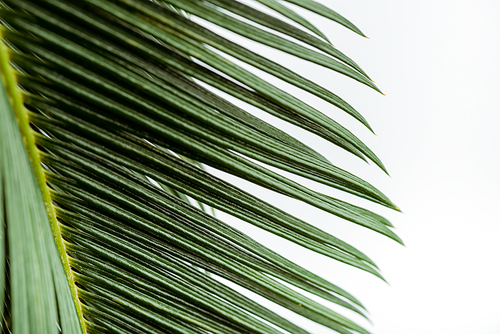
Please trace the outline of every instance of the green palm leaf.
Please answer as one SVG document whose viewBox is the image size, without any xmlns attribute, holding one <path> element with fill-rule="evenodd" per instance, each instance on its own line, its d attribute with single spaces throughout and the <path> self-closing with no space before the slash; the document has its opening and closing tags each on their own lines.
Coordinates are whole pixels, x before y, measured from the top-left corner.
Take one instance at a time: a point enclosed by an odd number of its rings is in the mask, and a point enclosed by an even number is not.
<svg viewBox="0 0 500 334">
<path fill-rule="evenodd" d="M 283 307 L 339 333 L 369 333 L 354 322 L 299 292 L 303 290 L 366 317 L 363 305 L 352 295 L 328 280 L 302 268 L 203 210 L 211 206 L 306 248 L 383 278 L 371 258 L 343 241 L 205 171 L 204 164 L 322 209 L 332 214 L 385 235 L 402 243 L 383 216 L 308 188 L 264 167 L 268 165 L 313 180 L 396 210 L 396 206 L 384 194 L 363 179 L 337 167 L 307 145 L 214 93 L 207 85 L 317 135 L 366 161 L 370 160 L 386 171 L 378 157 L 350 131 L 319 111 L 228 60 L 227 54 L 304 90 L 336 106 L 372 130 L 364 117 L 337 95 L 286 68 L 215 33 L 192 20 L 197 17 L 262 44 L 330 69 L 378 90 L 363 70 L 352 60 L 333 47 L 319 30 L 279 1 L 259 1 L 278 15 L 272 16 L 235 0 L 180 1 L 176 0 L 86 0 L 77 2 L 65 0 L 0 0 L 2 86 L 0 92 L 0 221 L 0 282 L 7 287 L 1 292 L 3 329 L 17 333 L 166 333 L 309 333 L 298 326 L 219 281 L 226 279 Z M 309 1 L 287 1 L 337 22 L 362 35 L 354 25 L 328 8 Z M 284 22 L 279 15 L 295 22 L 297 26 Z"/>
</svg>

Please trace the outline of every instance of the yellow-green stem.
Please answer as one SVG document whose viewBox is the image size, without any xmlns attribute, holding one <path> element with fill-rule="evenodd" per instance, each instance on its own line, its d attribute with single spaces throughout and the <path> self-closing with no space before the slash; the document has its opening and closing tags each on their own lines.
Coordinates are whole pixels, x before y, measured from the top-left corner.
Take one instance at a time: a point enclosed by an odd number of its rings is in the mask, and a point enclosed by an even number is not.
<svg viewBox="0 0 500 334">
<path fill-rule="evenodd" d="M 22 95 L 17 85 L 13 69 L 10 65 L 9 60 L 8 48 L 3 42 L 2 30 L 0 26 L 0 67 L 1 75 L 5 83 L 23 139 L 25 145 L 41 191 L 44 203 L 53 234 L 68 281 L 77 312 L 83 332 L 86 333 L 86 327 L 82 312 L 82 308 L 78 297 L 78 293 L 73 274 L 70 267 L 69 261 L 59 226 L 44 175 L 34 137 L 29 122 L 27 110 L 23 106 Z"/>
</svg>

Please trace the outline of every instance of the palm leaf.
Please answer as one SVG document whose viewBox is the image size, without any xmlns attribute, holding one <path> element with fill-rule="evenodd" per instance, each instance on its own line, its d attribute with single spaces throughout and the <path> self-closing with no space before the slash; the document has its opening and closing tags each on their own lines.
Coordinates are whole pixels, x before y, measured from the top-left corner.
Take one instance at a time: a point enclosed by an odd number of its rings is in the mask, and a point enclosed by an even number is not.
<svg viewBox="0 0 500 334">
<path fill-rule="evenodd" d="M 363 305 L 352 295 L 328 280 L 301 267 L 203 210 L 207 206 L 220 210 L 313 251 L 383 278 L 372 259 L 347 243 L 205 171 L 204 164 L 311 205 L 401 242 L 389 221 L 375 213 L 308 188 L 265 167 L 272 166 L 396 210 L 395 204 L 371 184 L 336 166 L 307 145 L 214 93 L 216 89 L 317 135 L 366 161 L 370 160 L 386 171 L 378 157 L 350 131 L 319 111 L 227 59 L 227 54 L 329 102 L 371 129 L 367 121 L 345 101 L 328 90 L 261 55 L 251 51 L 196 23 L 196 17 L 268 46 L 332 70 L 378 90 L 363 70 L 352 60 L 333 47 L 319 30 L 279 1 L 259 1 L 277 14 L 269 15 L 235 0 L 180 1 L 176 0 L 86 0 L 77 2 L 65 0 L 6 0 L 0 1 L 2 86 L 0 92 L 1 113 L 0 134 L 0 218 L 3 223 L 0 232 L 0 280 L 7 288 L 1 292 L 3 329 L 17 333 L 80 333 L 309 333 L 298 326 L 219 281 L 225 279 L 339 333 L 369 333 L 361 326 L 300 292 L 305 291 L 366 317 Z M 324 16 L 362 34 L 351 22 L 313 1 L 287 1 Z M 285 23 L 279 15 L 298 24 Z"/>
</svg>

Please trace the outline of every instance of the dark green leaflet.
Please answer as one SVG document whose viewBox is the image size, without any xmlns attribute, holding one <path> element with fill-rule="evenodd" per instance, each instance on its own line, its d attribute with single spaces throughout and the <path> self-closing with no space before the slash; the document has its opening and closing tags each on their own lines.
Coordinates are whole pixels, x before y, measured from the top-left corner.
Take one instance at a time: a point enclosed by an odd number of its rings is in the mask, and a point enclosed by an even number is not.
<svg viewBox="0 0 500 334">
<path fill-rule="evenodd" d="M 384 166 L 376 156 L 360 141 L 347 130 L 331 119 L 297 99 L 269 84 L 263 80 L 229 61 L 198 43 L 183 37 L 172 31 L 167 35 L 164 30 L 148 24 L 139 20 L 128 12 L 110 3 L 106 3 L 106 8 L 122 18 L 127 20 L 141 28 L 147 29 L 149 33 L 175 48 L 181 48 L 183 54 L 189 54 L 254 89 L 262 95 L 274 102 L 280 104 L 298 114 L 310 119 L 316 123 L 323 125 L 327 131 L 331 132 L 336 136 L 327 138 L 333 139 L 335 143 L 346 149 L 351 150 L 345 141 L 356 141 L 354 146 L 378 165 L 385 170 Z M 276 64 L 263 59 L 255 60 L 255 65 L 269 64 L 269 73 L 277 76 L 290 83 L 316 94 L 327 91 L 325 89 Z M 351 107 L 344 103 L 336 104 L 331 100 L 329 101 L 349 112 L 354 112 Z M 68 8 L 67 3 L 64 7 L 65 12 L 71 15 L 78 12 L 78 8 Z M 108 17 L 107 27 L 114 22 L 113 17 Z M 59 0 L 50 0 L 50 2 L 61 7 Z M 89 22 L 89 18 L 94 23 L 94 19 L 86 16 L 84 21 Z M 95 5 L 105 5 L 100 2 Z M 127 38 L 127 43 L 131 42 Z M 318 135 L 326 136 L 322 133 Z"/>
<path fill-rule="evenodd" d="M 321 38 L 328 42 L 329 42 L 328 38 L 318 29 L 308 21 L 304 18 L 286 6 L 275 0 L 256 0 L 260 3 L 272 9 L 278 13 L 291 20 L 295 22 L 314 33 Z M 248 10 L 238 14 L 246 18 L 245 13 L 253 13 L 252 17 L 258 16 L 257 17 L 265 15 L 265 14 L 258 11 L 255 13 L 249 9 Z M 279 25 L 283 25 L 284 23 L 281 19 Z"/>
<path fill-rule="evenodd" d="M 338 184 L 330 182 L 325 178 L 318 177 L 322 171 L 318 170 L 316 174 L 312 174 L 305 172 L 308 171 L 299 165 L 296 164 L 287 166 L 280 163 L 271 157 L 271 161 L 269 154 L 267 157 L 260 155 L 256 155 L 254 151 L 247 151 L 248 146 L 238 145 L 238 142 L 233 142 L 233 144 L 224 144 L 228 146 L 226 147 L 240 148 L 240 152 L 249 156 L 260 160 L 275 166 L 280 167 L 288 171 L 299 173 L 299 174 L 313 179 L 327 184 L 333 186 L 337 187 L 341 187 L 341 189 L 349 191 L 349 189 Z M 371 191 L 376 190 L 365 182 L 362 182 L 359 178 L 354 178 L 344 171 L 336 169 L 330 168 L 331 172 L 325 175 L 331 178 L 336 177 L 342 176 L 346 181 L 345 176 L 349 177 L 353 181 L 357 182 L 359 187 L 364 183 L 365 190 L 364 189 L 366 195 L 368 193 L 366 191 Z M 144 100 L 139 100 L 131 94 L 125 96 L 121 94 L 123 98 L 124 97 L 129 98 L 127 99 L 133 98 L 129 101 L 134 101 L 145 107 Z M 75 71 L 78 67 L 73 63 L 63 60 L 60 61 L 67 65 L 68 70 L 71 63 L 72 65 L 71 67 L 73 74 L 76 73 Z M 389 200 L 383 196 L 380 192 L 377 193 L 378 199 L 386 203 L 386 205 L 392 206 Z M 309 168 L 321 168 L 321 161 L 316 161 L 315 163 L 311 162 L 306 166 Z M 290 159 L 299 152 L 295 152 L 295 154 L 291 151 L 286 155 L 286 151 L 283 146 L 282 149 L 283 154 L 282 159 L 286 156 Z M 158 105 L 154 105 L 148 104 L 147 108 L 149 109 L 149 112 L 154 112 L 158 113 Z M 205 124 L 202 131 L 200 127 L 197 133 L 203 136 L 208 134 L 208 130 Z M 212 136 L 212 141 L 214 141 L 220 145 L 223 143 L 220 138 L 216 136 Z M 185 120 L 181 122 L 177 121 L 177 126 L 187 126 L 189 121 L 190 120 Z M 103 86 L 108 89 L 111 88 L 111 92 L 117 92 L 109 82 Z M 58 56 L 50 52 L 47 57 L 52 56 L 50 57 L 55 61 Z M 39 50 L 38 54 L 42 54 L 47 52 L 40 49 Z M 165 108 L 160 115 L 165 118 Z M 248 136 L 243 136 L 243 133 L 239 140 L 241 140 L 246 137 L 248 140 Z M 274 151 L 274 154 L 280 153 L 280 149 Z M 294 169 L 290 169 L 291 166 L 295 167 L 295 165 L 300 168 Z M 175 117 L 173 120 L 171 117 L 167 119 L 175 122 Z M 265 142 L 263 138 L 260 138 L 260 142 Z M 192 130 L 196 128 L 191 127 L 189 131 L 194 131 Z M 301 159 L 311 160 L 309 157 L 309 159 L 305 157 Z M 262 150 L 263 146 L 257 149 Z M 209 118 L 204 118 L 204 120 L 211 119 Z M 267 148 L 270 148 L 270 145 L 267 145 Z M 327 171 L 324 168 L 323 173 Z M 300 162 L 300 160 L 296 160 L 296 162 Z M 258 140 L 253 143 L 258 143 Z M 323 166 L 327 167 L 324 163 Z M 193 126 L 197 126 L 194 123 Z"/>
<path fill-rule="evenodd" d="M 306 9 L 310 10 L 310 11 L 339 23 L 362 36 L 366 36 L 361 32 L 362 31 L 345 18 L 329 8 L 323 5 L 312 0 L 285 0 L 285 1 Z"/>
<path fill-rule="evenodd" d="M 331 120 L 317 113 L 314 120 L 320 124 L 309 121 L 298 114 L 309 117 L 302 112 L 309 107 L 302 105 L 300 109 L 294 108 L 292 113 L 282 107 L 290 108 L 290 105 L 286 103 L 282 106 L 276 105 L 278 95 L 270 96 L 273 102 L 267 101 L 260 96 L 247 90 L 193 62 L 188 60 L 166 48 L 161 48 L 158 44 L 154 44 L 134 35 L 132 31 L 123 30 L 123 26 L 111 25 L 112 21 L 89 15 L 89 13 L 80 12 L 77 8 L 70 7 L 66 4 L 61 4 L 56 0 L 57 9 L 63 9 L 65 16 L 78 15 L 78 19 L 94 27 L 98 27 L 103 32 L 109 33 L 109 37 L 113 39 L 119 38 L 119 42 L 127 46 L 132 44 L 149 58 L 152 57 L 159 62 L 159 67 L 167 64 L 189 75 L 197 78 L 221 90 L 267 111 L 296 125 L 304 128 L 344 148 L 352 153 L 364 158 L 359 150 L 344 140 L 325 128 L 317 126 L 322 123 L 328 128 Z M 245 80 L 244 82 L 264 94 L 268 94 L 274 89 L 265 82 L 247 72 L 246 74 L 241 72 L 237 80 L 247 77 L 252 81 Z M 326 90 L 317 85 L 310 88 L 316 93 Z M 224 66 L 218 69 L 226 70 L 233 65 L 222 60 Z M 344 103 L 341 107 L 348 112 L 355 112 L 352 108 Z M 365 154 L 369 155 L 373 159 L 378 160 L 373 154 L 365 150 Z M 40 15 L 40 11 L 37 7 L 36 14 Z M 27 8 L 33 8 L 32 4 Z M 212 62 L 212 66 L 218 67 Z"/>
</svg>

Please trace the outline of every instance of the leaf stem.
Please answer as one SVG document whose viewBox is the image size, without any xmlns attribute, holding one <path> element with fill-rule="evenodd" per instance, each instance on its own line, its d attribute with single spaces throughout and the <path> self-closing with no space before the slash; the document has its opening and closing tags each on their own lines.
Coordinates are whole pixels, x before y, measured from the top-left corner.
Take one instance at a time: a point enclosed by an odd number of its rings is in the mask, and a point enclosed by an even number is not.
<svg viewBox="0 0 500 334">
<path fill-rule="evenodd" d="M 23 141 L 29 157 L 37 179 L 51 227 L 52 232 L 68 281 L 83 333 L 86 333 L 86 327 L 78 294 L 73 274 L 71 270 L 68 257 L 52 202 L 46 182 L 39 155 L 31 129 L 27 111 L 24 107 L 21 92 L 17 85 L 14 71 L 9 62 L 9 52 L 7 47 L 3 41 L 2 30 L 0 26 L 0 75 L 4 82 L 22 135 Z"/>
</svg>

